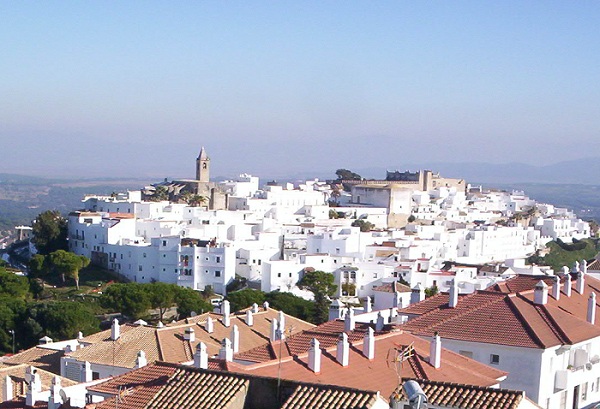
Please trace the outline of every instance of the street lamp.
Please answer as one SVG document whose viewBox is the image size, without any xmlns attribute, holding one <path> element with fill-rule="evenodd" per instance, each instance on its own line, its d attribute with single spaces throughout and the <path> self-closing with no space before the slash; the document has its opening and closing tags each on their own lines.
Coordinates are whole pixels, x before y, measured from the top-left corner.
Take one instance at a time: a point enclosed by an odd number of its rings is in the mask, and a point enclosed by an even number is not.
<svg viewBox="0 0 600 409">
<path fill-rule="evenodd" d="M 12 350 L 13 356 L 15 353 L 15 331 L 11 329 L 12 330 L 8 330 L 10 331 L 8 332 L 12 334 Z"/>
</svg>

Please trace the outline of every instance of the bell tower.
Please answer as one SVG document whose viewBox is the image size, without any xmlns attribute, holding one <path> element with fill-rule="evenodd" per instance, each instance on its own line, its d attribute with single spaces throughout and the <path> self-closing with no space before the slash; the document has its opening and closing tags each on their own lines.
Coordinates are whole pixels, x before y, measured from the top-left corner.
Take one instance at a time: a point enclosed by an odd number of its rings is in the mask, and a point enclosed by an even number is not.
<svg viewBox="0 0 600 409">
<path fill-rule="evenodd" d="M 202 147 L 199 155 L 196 160 L 196 180 L 203 182 L 209 182 L 210 178 L 210 159 L 207 155 L 204 147 Z"/>
</svg>

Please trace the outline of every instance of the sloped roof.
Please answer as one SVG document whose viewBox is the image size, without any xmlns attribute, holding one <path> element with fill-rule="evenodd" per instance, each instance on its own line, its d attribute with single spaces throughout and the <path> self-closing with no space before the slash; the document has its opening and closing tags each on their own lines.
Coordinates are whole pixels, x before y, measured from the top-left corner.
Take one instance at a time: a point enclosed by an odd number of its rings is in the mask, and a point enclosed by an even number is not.
<svg viewBox="0 0 600 409">
<path fill-rule="evenodd" d="M 4 390 L 6 379 L 6 375 L 10 377 L 13 383 L 13 397 L 25 396 L 27 389 L 25 381 L 25 374 L 30 365 L 24 364 L 17 365 L 6 367 L 0 369 L 0 390 Z M 40 379 L 43 391 L 49 390 L 52 383 L 53 378 L 57 376 L 56 374 L 43 370 L 39 368 L 35 368 Z M 59 377 L 62 387 L 76 385 L 78 383 L 66 378 Z"/>
<path fill-rule="evenodd" d="M 230 326 L 226 327 L 222 321 L 223 316 L 219 314 L 207 313 L 183 320 L 161 328 L 127 324 L 121 326 L 121 334 L 118 340 L 112 341 L 108 330 L 84 338 L 81 343 L 89 345 L 68 354 L 80 361 L 87 361 L 91 363 L 131 368 L 135 367 L 138 351 L 144 351 L 148 362 L 163 361 L 178 363 L 191 361 L 198 342 L 205 342 L 209 356 L 218 354 L 220 343 L 224 338 L 230 338 L 233 325 L 237 325 L 240 336 L 240 351 L 247 351 L 263 344 L 269 340 L 272 319 L 279 317 L 279 311 L 271 308 L 265 309 L 261 308 L 258 312 L 253 314 L 253 325 L 249 326 L 246 322 L 246 315 L 244 311 L 236 314 L 230 314 Z M 314 327 L 314 325 L 284 313 L 287 332 L 292 334 Z M 194 328 L 195 340 L 192 342 L 184 339 L 184 333 L 187 328 Z M 214 328 L 213 333 L 208 333 L 205 328 L 208 317 L 213 320 Z"/>
<path fill-rule="evenodd" d="M 334 389 L 324 387 L 303 385 L 298 387 L 292 395 L 281 408 L 284 409 L 337 409 L 341 408 L 348 409 L 366 409 L 372 406 L 378 397 L 377 393 L 358 390 L 335 388 Z"/>
<path fill-rule="evenodd" d="M 480 291 L 460 297 L 456 308 L 450 308 L 447 303 L 448 294 L 441 294 L 401 310 L 400 313 L 418 316 L 405 324 L 403 328 L 418 335 L 431 336 L 436 331 L 443 338 L 529 348 L 546 348 L 559 345 L 577 343 L 600 335 L 600 326 L 591 324 L 586 321 L 587 305 L 587 293 L 579 294 L 573 289 L 571 298 L 563 294 L 558 301 L 549 295 L 547 305 L 538 305 L 534 303 L 534 290 L 528 290 L 516 293 L 504 293 L 498 288 L 493 291 Z M 530 277 L 518 281 L 511 288 L 526 288 L 526 284 L 534 281 Z M 587 285 L 590 293 L 600 281 L 589 279 Z"/>
<path fill-rule="evenodd" d="M 461 383 L 453 383 L 424 380 L 416 380 L 427 397 L 430 405 L 460 409 L 482 408 L 489 409 L 514 409 L 518 408 L 521 402 L 526 399 L 524 392 L 505 389 L 483 387 L 463 384 Z M 407 399 L 406 394 L 401 386 L 393 394 L 400 399 Z M 404 382 L 409 379 L 403 379 Z M 533 402 L 530 402 L 533 407 Z"/>
<path fill-rule="evenodd" d="M 387 292 L 392 293 L 399 292 L 401 293 L 406 292 L 410 293 L 411 292 L 411 288 L 406 285 L 402 284 L 397 281 L 395 281 L 390 283 L 386 283 L 380 286 L 374 288 L 373 291 L 383 292 Z"/>
<path fill-rule="evenodd" d="M 1 363 L 9 365 L 27 364 L 46 371 L 56 374 L 60 374 L 60 358 L 64 355 L 64 351 L 45 348 L 37 346 L 10 356 L 2 357 Z"/>
<path fill-rule="evenodd" d="M 327 347 L 322 353 L 320 373 L 314 373 L 308 367 L 308 343 L 311 337 L 305 337 L 307 343 L 298 355 L 292 355 L 281 359 L 281 366 L 278 359 L 260 363 L 248 365 L 229 363 L 228 367 L 230 371 L 247 374 L 271 377 L 279 376 L 283 379 L 308 382 L 316 384 L 331 385 L 381 392 L 382 396 L 388 397 L 398 385 L 398 375 L 394 364 L 389 362 L 393 359 L 396 349 L 413 344 L 415 354 L 400 367 L 400 375 L 417 378 L 451 382 L 460 382 L 483 386 L 495 386 L 507 373 L 483 364 L 448 350 L 442 349 L 440 368 L 436 369 L 429 362 L 430 342 L 407 332 L 397 331 L 376 336 L 374 360 L 369 360 L 362 353 L 363 339 L 351 341 L 348 367 L 342 367 L 336 360 L 336 346 Z"/>
</svg>

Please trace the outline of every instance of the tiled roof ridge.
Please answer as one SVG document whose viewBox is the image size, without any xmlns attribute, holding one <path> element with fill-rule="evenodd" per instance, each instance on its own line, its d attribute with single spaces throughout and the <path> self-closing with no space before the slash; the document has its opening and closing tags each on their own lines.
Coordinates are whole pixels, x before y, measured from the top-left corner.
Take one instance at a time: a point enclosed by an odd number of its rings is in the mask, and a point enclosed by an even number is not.
<svg viewBox="0 0 600 409">
<path fill-rule="evenodd" d="M 549 326 L 552 331 L 563 344 L 572 344 L 574 343 L 564 331 L 551 314 L 545 305 L 535 305 L 534 307 L 540 315 Z"/>
<path fill-rule="evenodd" d="M 158 331 L 155 331 L 154 333 L 155 341 L 156 341 L 159 358 L 160 360 L 164 360 L 165 359 L 163 349 L 161 344 L 159 334 L 158 336 Z"/>
<path fill-rule="evenodd" d="M 504 294 L 500 294 L 493 292 L 487 293 L 499 298 L 495 299 L 491 298 L 487 301 L 479 304 L 472 308 L 467 308 L 455 314 L 449 314 L 449 316 L 443 319 L 439 320 L 434 323 L 428 325 L 424 328 L 422 330 L 429 328 L 432 326 L 436 326 L 472 313 L 488 306 L 499 301 L 504 298 Z M 413 323 L 423 318 L 436 313 L 442 309 L 440 307 L 427 311 L 427 312 L 414 319 Z M 471 294 L 468 294 L 463 297 L 463 303 L 465 298 L 472 298 L 481 292 L 478 291 Z"/>
<path fill-rule="evenodd" d="M 467 384 L 463 384 L 455 382 L 425 379 L 406 377 L 401 377 L 402 381 L 414 380 L 416 381 L 439 385 L 455 386 L 464 387 L 471 389 L 480 390 L 487 390 L 491 387 L 477 385 Z M 523 391 L 497 387 L 492 389 L 496 392 L 512 393 L 518 395 L 525 396 L 525 392 Z"/>
<path fill-rule="evenodd" d="M 417 355 L 414 355 L 408 359 L 409 364 L 415 373 L 419 376 L 424 379 L 427 379 L 427 375 L 421 361 Z"/>
<path fill-rule="evenodd" d="M 513 300 L 514 296 L 527 302 L 529 301 L 519 293 L 514 293 L 510 294 L 504 294 L 505 298 L 510 309 L 517 317 L 520 323 L 522 323 L 524 327 L 527 334 L 531 337 L 535 344 L 542 348 L 546 347 L 541 339 L 533 329 L 525 317 L 516 305 Z"/>
</svg>

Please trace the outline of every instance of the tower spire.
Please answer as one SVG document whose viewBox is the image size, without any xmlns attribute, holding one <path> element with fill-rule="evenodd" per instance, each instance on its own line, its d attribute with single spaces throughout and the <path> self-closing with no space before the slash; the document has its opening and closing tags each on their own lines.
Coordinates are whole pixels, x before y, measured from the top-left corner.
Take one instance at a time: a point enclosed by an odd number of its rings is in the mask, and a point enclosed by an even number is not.
<svg viewBox="0 0 600 409">
<path fill-rule="evenodd" d="M 202 145 L 199 155 L 196 160 L 196 180 L 203 182 L 209 182 L 210 178 L 210 160 L 204 147 Z"/>
</svg>

